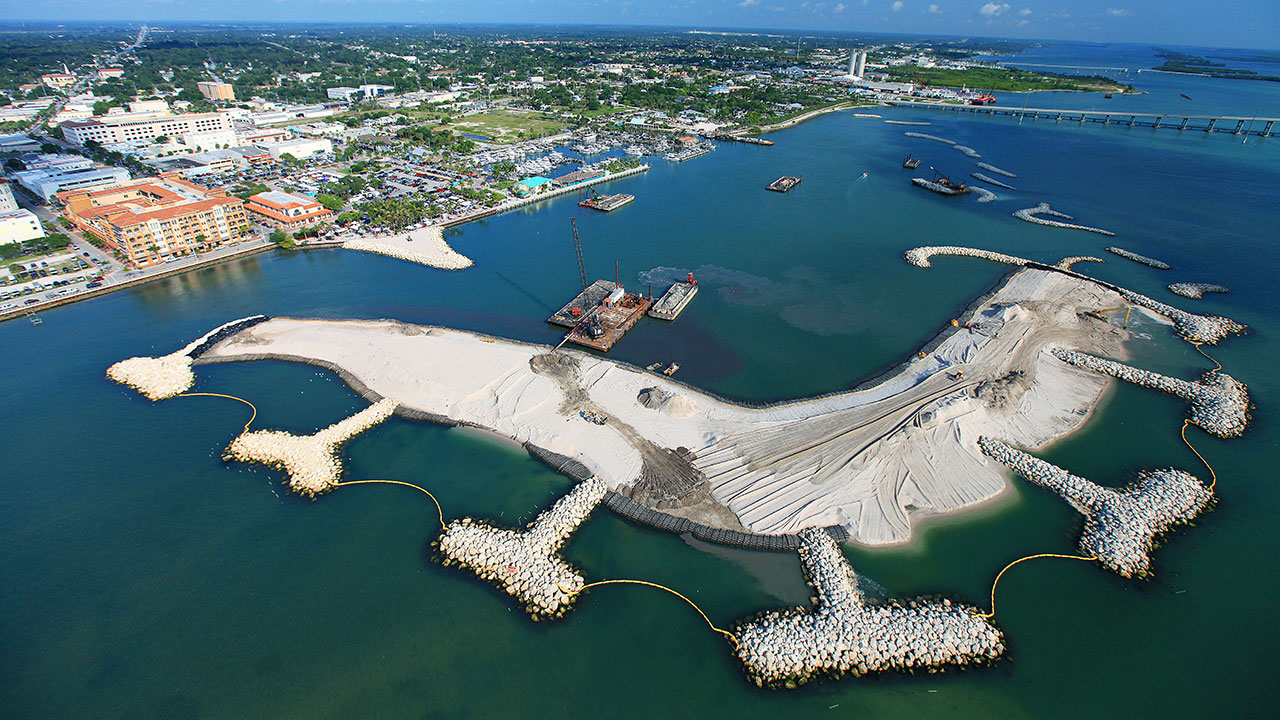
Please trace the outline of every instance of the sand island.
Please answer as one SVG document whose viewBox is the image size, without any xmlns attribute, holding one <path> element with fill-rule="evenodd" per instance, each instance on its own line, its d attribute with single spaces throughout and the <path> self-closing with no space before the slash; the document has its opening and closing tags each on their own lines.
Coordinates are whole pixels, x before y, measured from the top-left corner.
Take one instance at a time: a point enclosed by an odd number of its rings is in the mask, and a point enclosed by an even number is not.
<svg viewBox="0 0 1280 720">
<path fill-rule="evenodd" d="M 1039 265 L 1016 270 L 920 353 L 868 388 L 759 407 L 731 402 L 656 374 L 590 354 L 489 337 L 463 331 L 386 321 L 271 319 L 221 339 L 196 361 L 202 363 L 272 358 L 313 363 L 335 369 L 372 400 L 394 398 L 409 416 L 484 428 L 521 443 L 579 462 L 610 490 L 648 508 L 715 528 L 764 535 L 794 534 L 807 529 L 838 526 L 856 543 L 874 546 L 907 542 L 920 518 L 968 509 L 998 496 L 1008 484 L 1007 469 L 983 455 L 978 437 L 996 437 L 1014 446 L 1035 450 L 1080 427 L 1103 395 L 1107 377 L 1054 356 L 1066 350 L 1123 358 L 1126 332 L 1095 313 L 1126 302 L 1117 291 L 1071 272 Z"/>
</svg>

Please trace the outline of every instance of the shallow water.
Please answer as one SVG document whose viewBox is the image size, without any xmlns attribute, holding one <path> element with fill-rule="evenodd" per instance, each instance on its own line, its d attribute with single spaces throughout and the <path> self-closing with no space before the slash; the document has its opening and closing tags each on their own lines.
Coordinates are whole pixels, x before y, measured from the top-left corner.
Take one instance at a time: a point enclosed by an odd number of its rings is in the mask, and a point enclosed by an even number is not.
<svg viewBox="0 0 1280 720">
<path fill-rule="evenodd" d="M 884 110 L 885 118 L 933 121 L 927 132 L 976 148 L 991 163 L 1020 175 L 995 203 L 937 196 L 911 187 L 900 159 L 910 151 L 945 173 L 968 176 L 974 161 L 941 144 L 903 137 L 905 128 L 837 112 L 775 134 L 772 149 L 738 145 L 613 184 L 638 199 L 614 214 L 586 214 L 568 197 L 463 228 L 448 239 L 477 266 L 454 274 L 348 251 L 322 250 L 257 256 L 40 314 L 45 324 L 0 323 L 6 472 L 0 484 L 0 713 L 7 717 L 407 717 L 738 715 L 744 718 L 849 714 L 1034 717 L 1077 716 L 1084 697 L 1107 715 L 1254 715 L 1276 699 L 1273 652 L 1280 624 L 1259 600 L 1278 592 L 1275 464 L 1280 440 L 1275 419 L 1280 298 L 1274 283 L 1280 142 L 1185 134 Z M 435 507 L 409 488 L 360 485 L 308 502 L 284 495 L 275 471 L 223 463 L 218 456 L 247 418 L 243 405 L 214 398 L 181 398 L 154 404 L 104 379 L 107 365 L 130 355 L 169 352 L 224 321 L 251 314 L 397 319 L 450 325 L 533 341 L 559 340 L 542 320 L 573 294 L 577 278 L 568 218 L 578 216 L 589 274 L 639 284 L 696 271 L 704 289 L 676 323 L 644 320 L 610 355 L 633 363 L 679 361 L 681 380 L 752 401 L 844 389 L 907 356 L 1006 270 L 972 258 L 937 258 L 929 271 L 906 266 L 900 253 L 917 244 L 966 244 L 1048 261 L 1083 253 L 1108 259 L 1076 268 L 1190 310 L 1227 314 L 1254 330 L 1208 350 L 1251 389 L 1259 407 L 1246 437 L 1222 442 L 1192 428 L 1187 434 L 1219 472 L 1219 509 L 1157 551 L 1152 583 L 1128 583 L 1080 561 L 1046 560 L 1023 563 L 1001 582 L 997 623 L 1009 635 L 1010 659 L 991 670 L 839 681 L 776 694 L 747 686 L 722 640 L 678 599 L 637 586 L 599 587 L 562 623 L 530 624 L 490 588 L 429 561 Z M 1080 521 L 1059 499 L 1017 480 L 1005 498 L 970 515 L 932 520 L 908 548 L 847 550 L 856 568 L 892 596 L 939 591 L 984 606 L 994 573 L 1021 554 L 1073 551 Z M 522 523 L 567 490 L 569 482 L 511 445 L 474 433 L 392 419 L 348 444 L 348 478 L 389 478 L 421 483 L 439 497 L 447 517 L 478 515 L 503 523 Z M 571 540 L 566 555 L 592 579 L 639 577 L 689 594 L 722 627 L 761 609 L 802 602 L 806 595 L 794 558 L 701 547 L 600 513 Z M 1109 392 L 1094 421 L 1041 456 L 1098 482 L 1120 484 L 1140 468 L 1174 465 L 1208 477 L 1178 436 L 1184 402 L 1124 385 Z M 248 397 L 261 411 L 254 425 L 309 433 L 366 405 L 339 380 L 312 367 L 263 362 L 199 367 L 197 389 Z M 1188 378 L 1212 366 L 1164 325 L 1138 317 L 1132 363 Z M 1023 224 L 1009 214 L 1043 200 L 1118 238 Z M 1221 282 L 1232 292 L 1197 301 L 1174 297 L 1163 286 L 1174 281 Z M 1161 272 L 1103 252 L 1112 243 L 1171 263 Z M 803 176 L 803 184 L 784 196 L 762 189 L 781 174 Z"/>
</svg>

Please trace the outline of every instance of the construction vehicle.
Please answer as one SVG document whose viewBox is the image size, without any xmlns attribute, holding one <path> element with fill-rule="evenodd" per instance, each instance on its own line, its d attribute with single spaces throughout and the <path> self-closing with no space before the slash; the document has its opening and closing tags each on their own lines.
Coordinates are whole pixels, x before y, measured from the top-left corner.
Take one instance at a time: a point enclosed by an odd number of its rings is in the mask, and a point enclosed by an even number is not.
<svg viewBox="0 0 1280 720">
<path fill-rule="evenodd" d="M 1110 308 L 1093 311 L 1086 311 L 1086 315 L 1090 316 L 1106 322 L 1109 320 L 1105 317 L 1106 313 L 1116 312 L 1121 310 L 1125 310 L 1125 315 L 1122 328 L 1126 330 L 1132 309 L 1132 306 L 1120 306 L 1118 307 Z"/>
</svg>

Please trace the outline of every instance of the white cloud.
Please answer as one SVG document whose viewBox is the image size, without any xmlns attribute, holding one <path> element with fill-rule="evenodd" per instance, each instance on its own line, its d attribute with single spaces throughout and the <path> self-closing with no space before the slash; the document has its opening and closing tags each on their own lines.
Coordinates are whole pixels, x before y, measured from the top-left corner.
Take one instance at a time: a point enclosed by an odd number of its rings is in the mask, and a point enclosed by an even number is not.
<svg viewBox="0 0 1280 720">
<path fill-rule="evenodd" d="M 932 14 L 942 14 L 942 11 L 937 4 L 930 4 L 928 7 L 928 12 Z"/>
<path fill-rule="evenodd" d="M 832 12 L 837 14 L 842 13 L 846 9 L 846 5 L 843 3 L 839 3 L 833 8 Z"/>
<path fill-rule="evenodd" d="M 1029 8 L 1023 8 L 1019 13 L 1020 15 L 1025 17 L 1033 14 L 1033 11 Z"/>
<path fill-rule="evenodd" d="M 759 4 L 760 0 L 743 0 L 737 4 L 740 7 L 745 8 L 757 5 Z"/>
<path fill-rule="evenodd" d="M 990 17 L 998 16 L 1010 9 L 1010 5 L 1006 3 L 1002 3 L 998 4 L 993 2 L 989 2 L 980 8 L 980 14 Z"/>
<path fill-rule="evenodd" d="M 896 12 L 902 10 L 904 6 L 903 0 L 895 0 L 891 6 L 892 10 Z"/>
<path fill-rule="evenodd" d="M 1127 9 L 1117 8 L 1110 8 L 1106 10 L 1106 14 L 1116 17 L 1130 17 L 1133 13 Z"/>
</svg>

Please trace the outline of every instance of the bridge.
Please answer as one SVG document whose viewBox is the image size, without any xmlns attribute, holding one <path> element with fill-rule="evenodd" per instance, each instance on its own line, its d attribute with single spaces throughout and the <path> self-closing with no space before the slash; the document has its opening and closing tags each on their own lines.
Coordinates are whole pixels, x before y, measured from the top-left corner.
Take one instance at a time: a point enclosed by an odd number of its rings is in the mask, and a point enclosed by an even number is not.
<svg viewBox="0 0 1280 720">
<path fill-rule="evenodd" d="M 1224 132 L 1236 135 L 1270 137 L 1280 130 L 1280 118 L 1201 115 L 1190 115 L 1178 113 L 1135 113 L 1131 112 L 1004 107 L 991 105 L 964 105 L 929 102 L 890 100 L 887 104 L 897 107 L 940 110 L 986 115 L 1083 123 L 1206 132 Z"/>
</svg>

